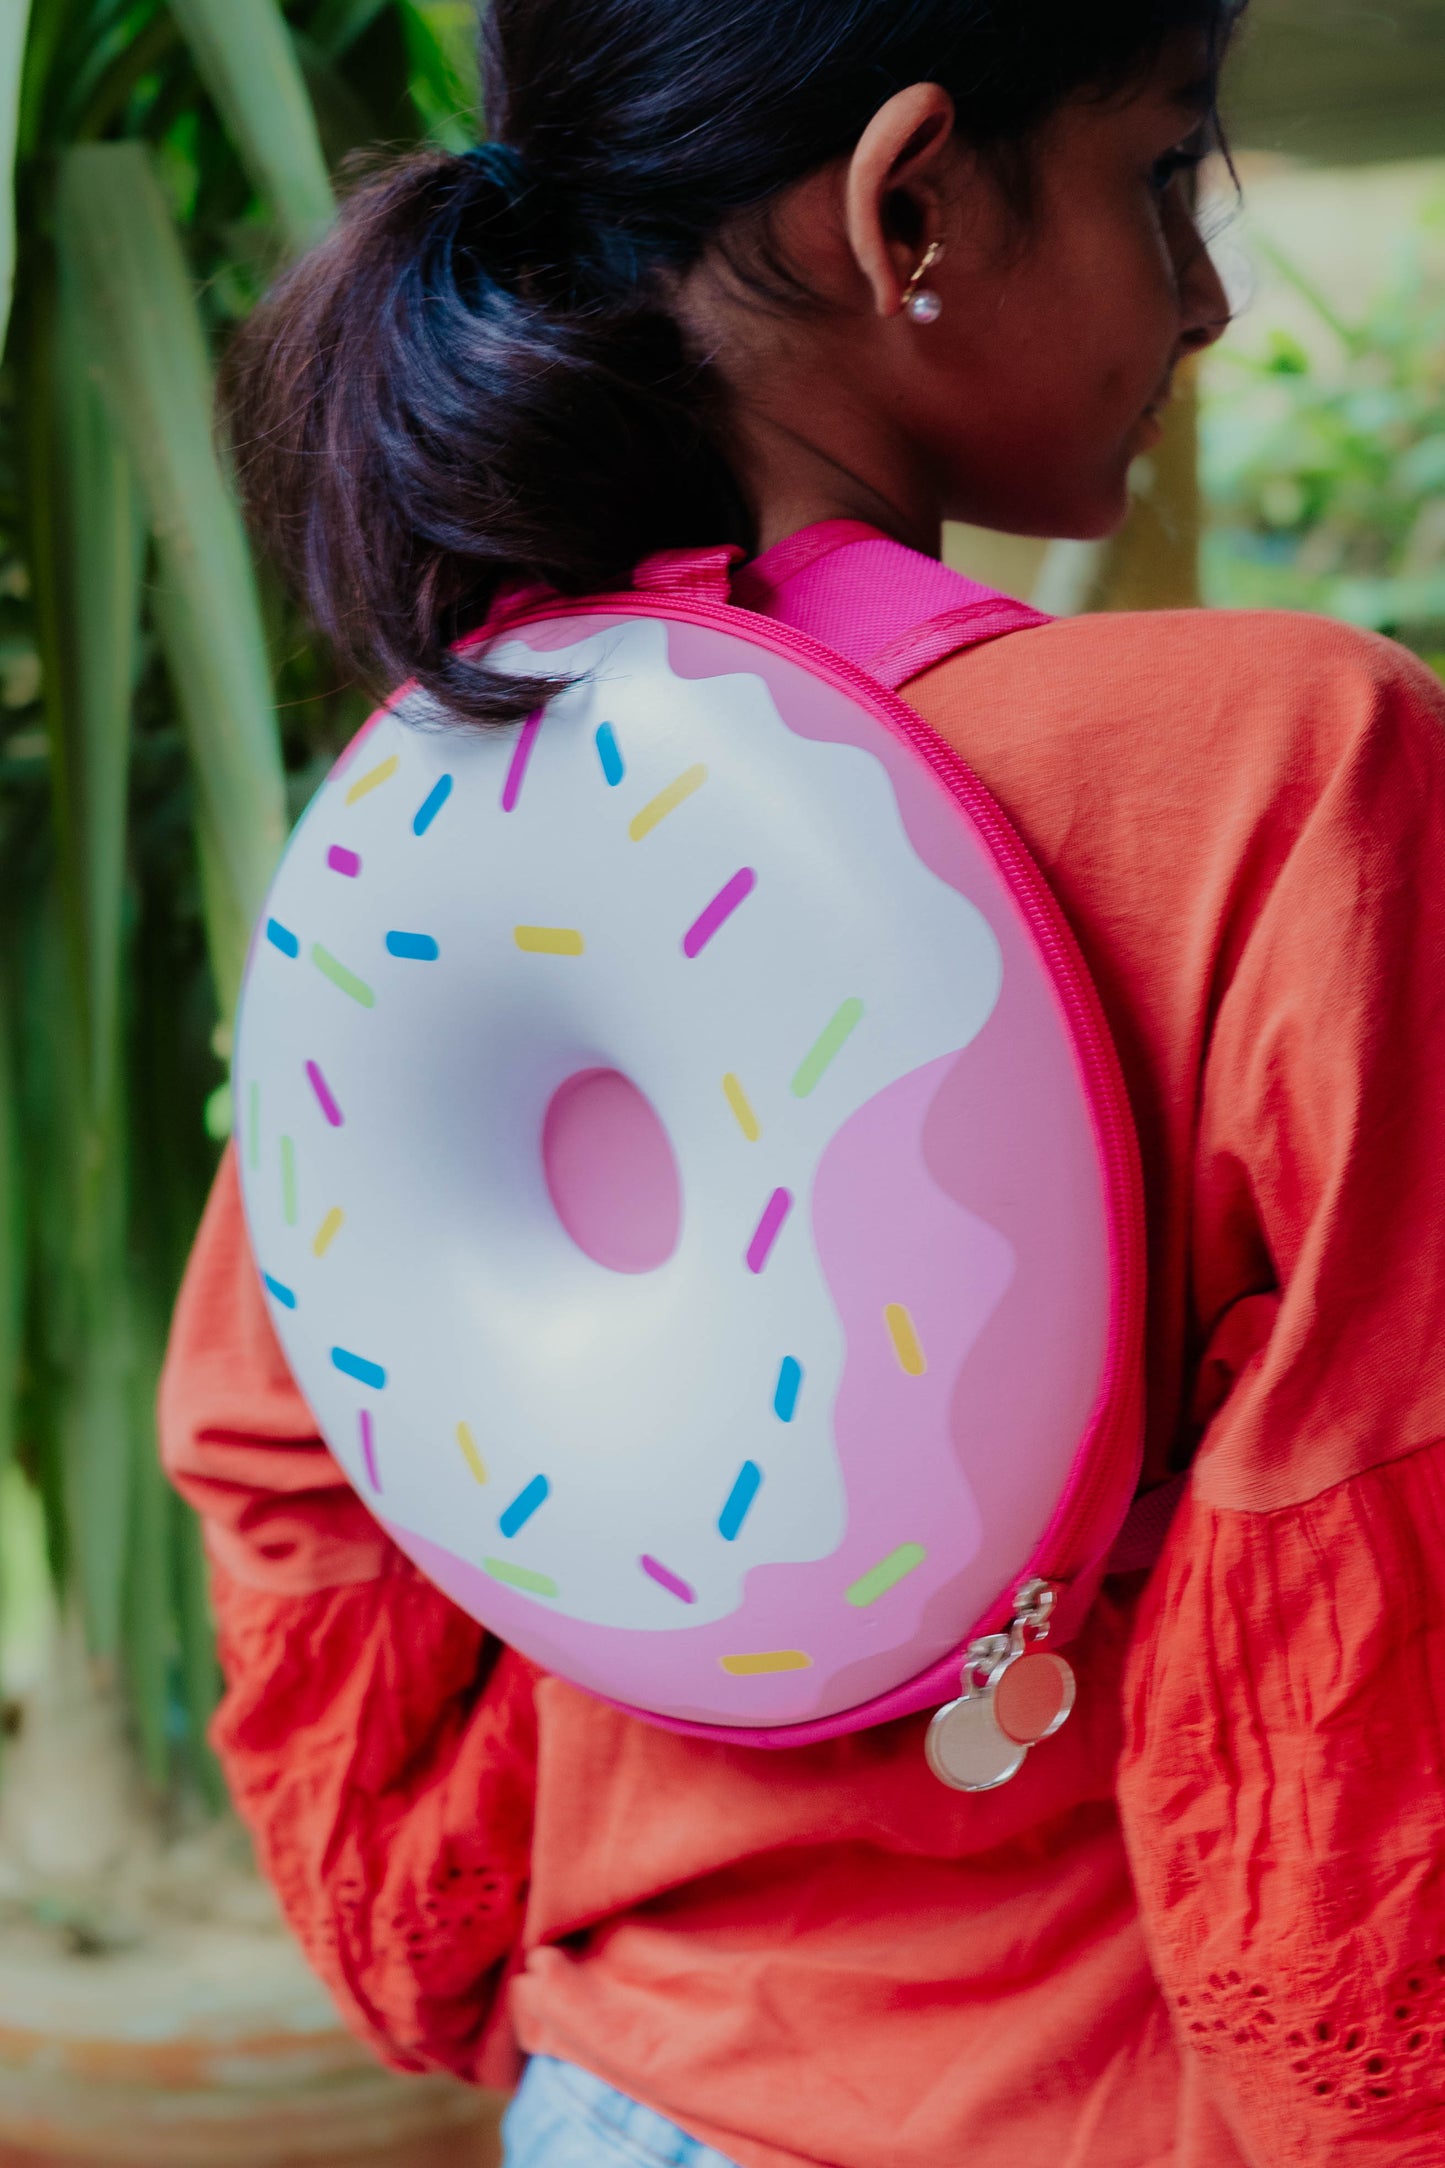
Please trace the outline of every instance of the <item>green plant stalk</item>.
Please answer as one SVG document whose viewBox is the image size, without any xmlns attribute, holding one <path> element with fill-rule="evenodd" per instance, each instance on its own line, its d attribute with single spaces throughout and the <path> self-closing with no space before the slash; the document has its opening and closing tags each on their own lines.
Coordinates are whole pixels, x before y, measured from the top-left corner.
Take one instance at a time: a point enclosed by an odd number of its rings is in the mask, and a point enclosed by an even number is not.
<svg viewBox="0 0 1445 2168">
<path fill-rule="evenodd" d="M 13 1456 L 17 1435 L 17 1414 L 20 1389 L 27 1266 L 25 1214 L 21 1159 L 22 1122 L 18 1097 L 17 1053 L 12 997 L 4 963 L 0 960 L 0 1476 Z"/>
<path fill-rule="evenodd" d="M 16 229 L 14 195 L 15 167 L 30 0 L 5 0 L 0 9 L 0 353 L 4 348 L 14 285 L 16 258 Z"/>
<path fill-rule="evenodd" d="M 72 148 L 62 163 L 58 199 L 80 288 L 105 364 L 103 379 L 107 401 L 143 486 L 159 557 L 164 603 L 159 615 L 169 663 L 179 692 L 197 792 L 226 904 L 211 920 L 250 927 L 259 911 L 286 829 L 284 781 L 256 580 L 240 519 L 217 458 L 211 430 L 212 379 L 203 332 L 177 234 L 142 146 L 126 143 Z M 218 986 L 229 1003 L 239 974 L 233 943 L 213 958 Z"/>
<path fill-rule="evenodd" d="M 334 215 L 334 199 L 311 107 L 287 24 L 274 0 L 171 0 L 172 9 L 190 46 L 198 68 L 259 191 L 272 203 L 292 247 L 302 249 L 319 237 Z"/>
</svg>

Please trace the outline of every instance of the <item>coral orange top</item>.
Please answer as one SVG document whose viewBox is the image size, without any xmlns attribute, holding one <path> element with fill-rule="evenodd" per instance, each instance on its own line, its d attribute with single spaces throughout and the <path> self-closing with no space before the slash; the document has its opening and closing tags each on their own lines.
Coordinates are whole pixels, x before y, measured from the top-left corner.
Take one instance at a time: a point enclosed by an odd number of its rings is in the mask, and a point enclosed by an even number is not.
<svg viewBox="0 0 1445 2168">
<path fill-rule="evenodd" d="M 520 2046 L 582 2063 L 750 2168 L 1242 2168 L 1437 2168 L 1445 2149 L 1445 702 L 1430 676 L 1387 643 L 1302 618 L 1195 615 L 1083 619 L 1021 633 L 936 668 L 908 694 L 1012 813 L 1074 924 L 1113 1023 L 1142 1139 L 1151 1232 L 1150 1473 L 1194 1459 L 1191 1491 L 1150 1584 L 1111 1583 L 1074 1655 L 1083 1682 L 1077 1716 L 1006 1791 L 978 1798 L 946 1793 L 924 1766 L 921 1718 L 798 1752 L 766 1753 L 673 1737 L 592 1701 L 491 1643 L 392 1549 L 326 1455 L 274 1342 L 246 1247 L 233 1168 L 223 1169 L 182 1298 L 162 1401 L 171 1473 L 206 1518 L 228 1683 L 215 1741 L 294 1927 L 350 2019 L 393 2064 L 500 2081 Z"/>
</svg>

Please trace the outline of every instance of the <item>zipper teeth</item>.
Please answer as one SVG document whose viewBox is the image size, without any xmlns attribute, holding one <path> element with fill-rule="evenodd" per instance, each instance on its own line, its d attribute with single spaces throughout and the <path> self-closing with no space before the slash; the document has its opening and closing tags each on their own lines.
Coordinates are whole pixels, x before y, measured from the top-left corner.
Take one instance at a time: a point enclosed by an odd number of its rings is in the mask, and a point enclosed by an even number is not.
<svg viewBox="0 0 1445 2168">
<path fill-rule="evenodd" d="M 1013 1616 L 1014 1590 L 1035 1576 L 1066 1584 L 1099 1554 L 1087 1541 L 1100 1507 L 1123 1489 L 1122 1477 L 1141 1457 L 1136 1397 L 1130 1386 L 1142 1338 L 1143 1219 L 1141 1170 L 1123 1078 L 1108 1027 L 1080 950 L 1056 900 L 1014 826 L 961 756 L 891 689 L 826 644 L 764 615 L 710 599 L 632 591 L 625 595 L 579 598 L 554 597 L 487 626 L 478 637 L 491 641 L 530 623 L 571 616 L 660 617 L 711 625 L 741 637 L 740 615 L 767 629 L 762 642 L 848 687 L 923 759 L 964 810 L 1005 875 L 1010 892 L 1051 972 L 1082 1068 L 1105 1179 L 1108 1221 L 1120 1288 L 1098 1398 L 1057 1513 L 1036 1551 L 972 1631 L 970 1640 Z"/>
</svg>

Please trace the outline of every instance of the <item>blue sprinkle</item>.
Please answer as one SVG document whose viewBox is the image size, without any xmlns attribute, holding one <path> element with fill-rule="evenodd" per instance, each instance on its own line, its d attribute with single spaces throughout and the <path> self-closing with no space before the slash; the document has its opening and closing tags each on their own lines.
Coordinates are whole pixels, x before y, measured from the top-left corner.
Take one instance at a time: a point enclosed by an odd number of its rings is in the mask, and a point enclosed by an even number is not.
<svg viewBox="0 0 1445 2168">
<path fill-rule="evenodd" d="M 424 836 L 447 801 L 453 789 L 453 777 L 448 773 L 440 778 L 417 811 L 413 823 L 414 834 L 419 837 Z"/>
<path fill-rule="evenodd" d="M 719 1531 L 727 1542 L 735 1541 L 755 1500 L 763 1480 L 761 1469 L 751 1460 L 744 1464 L 718 1522 Z"/>
<path fill-rule="evenodd" d="M 609 786 L 615 788 L 623 781 L 625 774 L 625 765 L 613 727 L 609 724 L 602 724 L 596 732 L 596 744 L 604 775 Z"/>
<path fill-rule="evenodd" d="M 551 1494 L 547 1477 L 539 1475 L 530 1482 L 499 1518 L 499 1527 L 504 1537 L 510 1538 L 516 1536 Z"/>
<path fill-rule="evenodd" d="M 267 1273 L 263 1276 L 265 1286 L 275 1300 L 289 1310 L 295 1310 L 297 1306 L 297 1298 L 294 1291 Z"/>
<path fill-rule="evenodd" d="M 289 958 L 294 959 L 299 955 L 300 944 L 298 937 L 276 919 L 270 918 L 266 930 L 267 939 L 275 948 Z"/>
<path fill-rule="evenodd" d="M 783 1360 L 781 1367 L 774 1402 L 775 1413 L 783 1423 L 791 1423 L 795 1414 L 804 1373 L 802 1367 L 796 1359 L 790 1357 Z"/>
<path fill-rule="evenodd" d="M 391 955 L 401 959 L 428 962 L 437 960 L 439 956 L 439 945 L 433 937 L 421 934 L 392 931 L 386 935 L 386 948 Z"/>
<path fill-rule="evenodd" d="M 383 1389 L 387 1381 L 387 1374 L 384 1368 L 340 1347 L 334 1347 L 331 1352 L 332 1363 L 338 1371 L 362 1384 L 377 1390 Z"/>
</svg>

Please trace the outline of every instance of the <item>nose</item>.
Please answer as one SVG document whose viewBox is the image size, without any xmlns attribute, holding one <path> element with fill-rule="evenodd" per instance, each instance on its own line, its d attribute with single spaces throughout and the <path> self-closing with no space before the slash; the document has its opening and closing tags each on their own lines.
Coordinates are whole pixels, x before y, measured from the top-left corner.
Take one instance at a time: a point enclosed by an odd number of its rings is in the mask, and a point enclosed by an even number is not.
<svg viewBox="0 0 1445 2168">
<path fill-rule="evenodd" d="M 1182 321 L 1180 346 L 1183 354 L 1200 353 L 1219 341 L 1230 324 L 1232 312 L 1224 282 L 1192 215 L 1180 220 L 1184 230 L 1176 240 L 1174 252 Z"/>
</svg>

